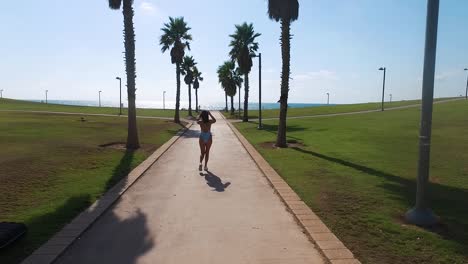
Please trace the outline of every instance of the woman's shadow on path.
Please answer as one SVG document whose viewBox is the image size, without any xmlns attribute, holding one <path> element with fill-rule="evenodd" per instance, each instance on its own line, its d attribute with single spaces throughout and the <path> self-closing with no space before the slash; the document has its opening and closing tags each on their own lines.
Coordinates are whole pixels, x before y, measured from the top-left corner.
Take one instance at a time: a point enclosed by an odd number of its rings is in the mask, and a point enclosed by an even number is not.
<svg viewBox="0 0 468 264">
<path fill-rule="evenodd" d="M 224 192 L 227 187 L 232 183 L 229 182 L 223 183 L 221 179 L 216 175 L 209 171 L 204 171 L 206 172 L 200 172 L 200 176 L 204 176 L 206 181 L 207 185 L 213 188 L 214 188 L 215 191 L 220 192 Z"/>
</svg>

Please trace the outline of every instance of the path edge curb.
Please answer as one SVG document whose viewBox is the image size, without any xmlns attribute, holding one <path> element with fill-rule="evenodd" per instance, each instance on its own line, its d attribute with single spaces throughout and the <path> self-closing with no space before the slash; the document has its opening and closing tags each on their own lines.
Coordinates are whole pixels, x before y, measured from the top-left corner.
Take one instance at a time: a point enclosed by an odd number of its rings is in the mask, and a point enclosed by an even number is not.
<svg viewBox="0 0 468 264">
<path fill-rule="evenodd" d="M 268 180 L 270 184 L 287 208 L 292 214 L 310 240 L 311 240 L 327 262 L 333 264 L 357 264 L 361 263 L 353 254 L 327 227 L 320 219 L 301 199 L 295 192 L 271 166 L 255 148 L 237 129 L 232 123 L 227 120 L 223 117 L 226 122 L 255 163 L 260 170 Z"/>
<path fill-rule="evenodd" d="M 167 152 L 177 141 L 177 140 L 187 132 L 194 123 L 188 122 L 183 128 L 178 131 L 176 135 L 171 138 L 157 149 L 150 156 L 131 171 L 127 176 L 123 178 L 97 200 L 90 206 L 79 214 L 75 218 L 56 233 L 47 241 L 20 263 L 25 264 L 49 264 L 54 263 L 57 258 L 74 243 L 74 241 L 90 228 L 97 220 L 103 214 L 113 205 L 119 200 L 121 196 L 143 176 L 153 164 L 157 162 L 163 154 Z"/>
</svg>

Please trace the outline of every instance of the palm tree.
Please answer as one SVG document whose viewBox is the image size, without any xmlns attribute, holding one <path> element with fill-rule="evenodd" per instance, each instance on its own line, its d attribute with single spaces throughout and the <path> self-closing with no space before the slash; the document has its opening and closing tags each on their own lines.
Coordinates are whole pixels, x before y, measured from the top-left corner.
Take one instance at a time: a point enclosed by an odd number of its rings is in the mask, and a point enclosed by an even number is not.
<svg viewBox="0 0 468 264">
<path fill-rule="evenodd" d="M 185 56 L 181 65 L 181 71 L 182 75 L 185 75 L 184 80 L 188 87 L 189 107 L 189 116 L 192 116 L 191 99 L 191 86 L 194 80 L 193 73 L 193 67 L 197 64 L 192 56 Z"/>
<path fill-rule="evenodd" d="M 195 65 L 193 68 L 193 80 L 194 78 L 193 88 L 195 89 L 196 97 L 196 112 L 199 112 L 198 103 L 198 90 L 200 86 L 199 83 L 201 81 L 203 81 L 202 72 L 199 72 L 198 68 Z"/>
<path fill-rule="evenodd" d="M 128 107 L 128 130 L 126 148 L 129 149 L 137 149 L 140 147 L 139 142 L 136 119 L 136 108 L 135 104 L 136 94 L 136 81 L 135 83 L 136 76 L 135 53 L 135 37 L 133 21 L 134 11 L 132 5 L 134 0 L 109 0 L 109 6 L 111 9 L 118 10 L 123 5 L 124 31 L 125 61 L 126 65 L 127 83 Z"/>
<path fill-rule="evenodd" d="M 183 60 L 185 52 L 185 48 L 190 49 L 189 41 L 192 40 L 192 36 L 188 32 L 191 28 L 187 26 L 187 23 L 185 22 L 183 17 L 175 18 L 169 17 L 169 23 L 165 23 L 163 29 L 162 27 L 163 34 L 160 38 L 160 44 L 162 47 L 161 49 L 163 53 L 170 49 L 171 60 L 172 64 L 176 64 L 176 79 L 177 83 L 176 98 L 176 109 L 175 113 L 174 122 L 180 123 L 179 109 L 180 107 L 180 66 Z"/>
<path fill-rule="evenodd" d="M 241 89 L 243 81 L 241 74 L 238 68 L 236 68 L 233 72 L 233 81 L 235 85 L 233 94 L 231 97 L 231 115 L 234 115 L 234 97 L 236 94 L 236 88 Z"/>
<path fill-rule="evenodd" d="M 234 97 L 237 91 L 236 92 L 237 87 L 241 87 L 243 81 L 239 73 L 235 68 L 235 63 L 232 61 L 226 61 L 219 67 L 217 72 L 219 81 L 224 89 L 226 96 L 231 97 L 231 115 L 234 115 Z M 227 106 L 226 109 L 227 111 Z"/>
<path fill-rule="evenodd" d="M 299 11 L 299 5 L 298 0 L 268 0 L 268 14 L 270 18 L 276 21 L 280 21 L 281 25 L 282 67 L 281 83 L 280 110 L 279 122 L 276 145 L 278 147 L 287 147 L 286 136 L 286 123 L 289 87 L 290 69 L 290 42 L 291 38 L 290 29 L 290 24 L 294 21 L 298 19 Z"/>
<path fill-rule="evenodd" d="M 244 22 L 242 25 L 235 25 L 236 29 L 234 34 L 230 35 L 231 39 L 230 45 L 231 49 L 230 53 L 231 59 L 237 61 L 237 63 L 241 73 L 244 75 L 244 90 L 245 88 L 244 97 L 244 112 L 243 121 L 248 123 L 248 106 L 249 84 L 249 80 L 248 76 L 251 70 L 253 64 L 251 58 L 256 56 L 256 52 L 258 49 L 258 43 L 254 40 L 262 34 L 254 32 L 253 24 L 248 24 Z"/>
</svg>

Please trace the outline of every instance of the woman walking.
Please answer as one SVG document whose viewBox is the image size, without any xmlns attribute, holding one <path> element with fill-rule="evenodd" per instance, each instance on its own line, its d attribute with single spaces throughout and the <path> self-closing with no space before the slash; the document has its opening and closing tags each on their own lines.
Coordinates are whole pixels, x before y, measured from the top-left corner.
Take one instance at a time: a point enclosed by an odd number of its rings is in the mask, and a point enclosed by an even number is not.
<svg viewBox="0 0 468 264">
<path fill-rule="evenodd" d="M 207 165 L 209 158 L 209 153 L 212 143 L 211 125 L 217 121 L 209 111 L 203 110 L 197 118 L 197 122 L 200 126 L 201 131 L 199 139 L 199 144 L 201 153 L 200 156 L 199 171 L 202 171 L 202 163 L 204 159 L 205 161 L 204 171 L 208 171 Z M 211 116 L 211 121 L 210 119 Z"/>
</svg>

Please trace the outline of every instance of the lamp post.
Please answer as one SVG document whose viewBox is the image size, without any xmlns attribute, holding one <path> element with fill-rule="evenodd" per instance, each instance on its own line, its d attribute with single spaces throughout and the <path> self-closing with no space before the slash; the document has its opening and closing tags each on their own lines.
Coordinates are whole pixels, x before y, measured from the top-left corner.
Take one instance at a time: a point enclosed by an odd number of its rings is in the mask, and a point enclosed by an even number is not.
<svg viewBox="0 0 468 264">
<path fill-rule="evenodd" d="M 120 94 L 119 107 L 119 115 L 122 115 L 122 102 L 121 98 L 122 100 L 121 87 L 121 79 L 120 77 L 116 77 L 117 80 L 119 80 L 119 90 Z"/>
<path fill-rule="evenodd" d="M 99 91 L 99 107 L 101 107 L 101 92 L 103 91 Z"/>
<path fill-rule="evenodd" d="M 392 102 L 392 94 L 388 95 L 390 96 L 390 102 Z"/>
<path fill-rule="evenodd" d="M 262 60 L 261 53 L 254 57 L 258 57 L 259 59 L 259 124 L 258 129 L 262 129 L 262 103 L 261 96 L 262 92 L 261 87 L 262 89 L 261 82 L 261 67 Z"/>
<path fill-rule="evenodd" d="M 329 93 L 327 91 L 326 95 L 327 93 L 327 105 L 329 105 Z"/>
<path fill-rule="evenodd" d="M 468 99 L 468 75 L 467 77 L 466 92 L 465 99 Z M 468 68 L 465 68 L 464 71 L 468 71 Z"/>
<path fill-rule="evenodd" d="M 427 9 L 424 60 L 422 92 L 422 99 L 421 120 L 419 142 L 419 153 L 416 203 L 414 207 L 406 213 L 405 218 L 409 223 L 421 226 L 430 226 L 438 222 L 438 217 L 429 208 L 427 201 L 427 188 L 429 177 L 430 154 L 431 134 L 431 130 L 433 103 L 434 82 L 436 55 L 438 18 L 439 8 L 439 0 L 428 0 Z"/>
<path fill-rule="evenodd" d="M 381 111 L 384 111 L 384 97 L 385 87 L 386 71 L 386 67 L 382 67 L 380 68 L 379 69 L 379 70 L 384 72 L 383 77 L 383 84 L 382 99 Z"/>
<path fill-rule="evenodd" d="M 165 110 L 165 97 L 166 91 L 163 91 L 163 110 Z"/>
<path fill-rule="evenodd" d="M 45 90 L 46 100 L 46 104 L 48 104 L 48 90 Z"/>
<path fill-rule="evenodd" d="M 239 118 L 241 118 L 241 87 L 239 87 L 239 99 L 238 106 Z"/>
<path fill-rule="evenodd" d="M 3 91 L 5 90 L 1 89 L 0 92 L 0 98 L 3 98 Z"/>
</svg>

